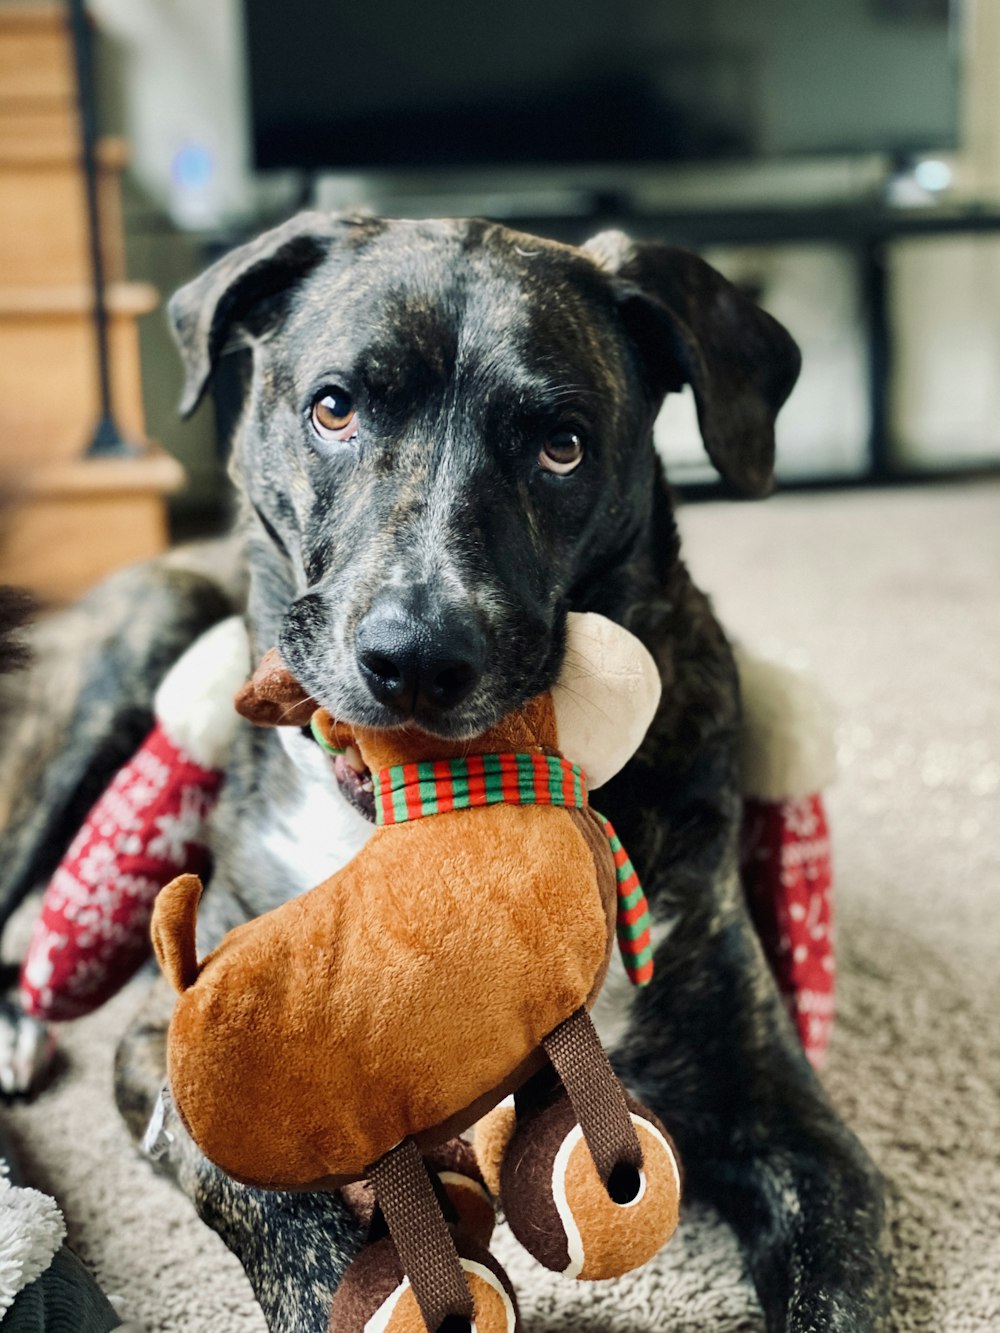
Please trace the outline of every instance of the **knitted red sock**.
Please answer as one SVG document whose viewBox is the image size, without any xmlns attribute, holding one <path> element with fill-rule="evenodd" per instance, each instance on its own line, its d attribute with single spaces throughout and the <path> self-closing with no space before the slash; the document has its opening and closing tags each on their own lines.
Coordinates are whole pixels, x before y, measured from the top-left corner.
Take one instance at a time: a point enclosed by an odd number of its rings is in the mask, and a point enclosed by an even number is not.
<svg viewBox="0 0 1000 1333">
<path fill-rule="evenodd" d="M 216 800 L 222 774 L 201 766 L 172 742 L 158 724 L 96 803 L 49 884 L 21 971 L 21 1000 L 27 1012 L 52 1021 L 80 1017 L 102 1004 L 131 977 L 150 954 L 149 926 L 154 898 L 164 883 L 183 871 L 201 872 L 208 861 L 203 826 Z"/>
<path fill-rule="evenodd" d="M 818 1067 L 825 1057 L 834 1015 L 835 964 L 831 931 L 831 864 L 829 836 L 822 799 L 819 794 L 777 802 L 745 797 L 741 872 L 750 911 L 779 986 L 811 1062 Z"/>
<path fill-rule="evenodd" d="M 234 690 L 244 681 L 249 665 L 249 649 L 243 620 L 233 617 L 204 634 L 174 666 L 157 691 L 154 708 L 156 725 L 132 759 L 120 770 L 91 811 L 48 886 L 21 971 L 20 999 L 27 1012 L 43 1020 L 66 1020 L 90 1013 L 119 989 L 151 954 L 149 927 L 154 899 L 162 885 L 182 872 L 202 873 L 208 862 L 206 822 L 216 802 L 228 749 L 239 720 L 231 703 Z"/>
</svg>

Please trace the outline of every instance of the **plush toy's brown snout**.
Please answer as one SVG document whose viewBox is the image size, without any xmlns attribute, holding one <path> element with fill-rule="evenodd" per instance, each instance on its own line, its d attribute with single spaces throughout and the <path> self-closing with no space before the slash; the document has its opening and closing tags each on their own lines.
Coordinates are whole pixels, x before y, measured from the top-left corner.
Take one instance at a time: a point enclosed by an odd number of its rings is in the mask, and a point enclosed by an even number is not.
<svg viewBox="0 0 1000 1333">
<path fill-rule="evenodd" d="M 288 670 L 277 649 L 273 647 L 264 655 L 252 677 L 236 694 L 234 703 L 237 711 L 257 726 L 308 726 L 318 705 L 297 682 Z"/>
</svg>

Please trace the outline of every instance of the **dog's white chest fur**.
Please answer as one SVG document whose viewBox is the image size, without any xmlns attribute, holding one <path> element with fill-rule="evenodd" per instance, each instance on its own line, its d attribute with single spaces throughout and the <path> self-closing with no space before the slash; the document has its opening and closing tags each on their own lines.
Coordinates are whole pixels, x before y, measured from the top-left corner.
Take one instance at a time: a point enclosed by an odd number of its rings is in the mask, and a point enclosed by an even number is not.
<svg viewBox="0 0 1000 1333">
<path fill-rule="evenodd" d="M 290 729 L 279 728 L 276 733 L 291 761 L 288 785 L 277 795 L 264 839 L 266 848 L 287 871 L 293 896 L 308 890 L 346 865 L 368 841 L 375 828 L 343 796 L 335 778 L 330 760 L 315 742 Z"/>
</svg>

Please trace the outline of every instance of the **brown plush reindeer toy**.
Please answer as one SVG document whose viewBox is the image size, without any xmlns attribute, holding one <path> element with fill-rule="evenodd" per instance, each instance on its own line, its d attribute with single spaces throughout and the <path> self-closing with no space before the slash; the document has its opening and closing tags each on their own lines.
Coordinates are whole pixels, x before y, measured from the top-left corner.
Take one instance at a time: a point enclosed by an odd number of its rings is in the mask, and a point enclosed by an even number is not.
<svg viewBox="0 0 1000 1333">
<path fill-rule="evenodd" d="M 605 979 L 617 931 L 626 970 L 639 985 L 650 978 L 652 966 L 645 898 L 611 826 L 588 805 L 588 788 L 607 780 L 636 750 L 656 709 L 660 686 L 655 664 L 635 638 L 599 616 L 571 616 L 563 675 L 556 687 L 508 716 L 476 741 L 449 741 L 416 731 L 345 727 L 307 697 L 272 651 L 236 699 L 239 711 L 260 725 L 309 725 L 329 751 L 354 745 L 373 776 L 378 827 L 355 859 L 315 889 L 234 930 L 200 963 L 195 949 L 195 918 L 202 887 L 196 876 L 182 876 L 163 889 L 156 903 L 152 936 L 161 968 L 180 994 L 169 1033 L 168 1066 L 173 1099 L 189 1132 L 208 1157 L 240 1181 L 277 1190 L 339 1189 L 368 1227 L 368 1239 L 336 1292 L 329 1326 L 338 1333 L 511 1332 L 520 1328 L 511 1284 L 487 1250 L 494 1212 L 484 1184 L 498 1196 L 514 1234 L 545 1266 L 580 1279 L 612 1278 L 647 1261 L 669 1237 L 677 1223 L 681 1179 L 672 1143 L 655 1116 L 627 1096 L 611 1070 L 588 1013 Z M 478 1121 L 476 1157 L 458 1135 Z"/>
</svg>

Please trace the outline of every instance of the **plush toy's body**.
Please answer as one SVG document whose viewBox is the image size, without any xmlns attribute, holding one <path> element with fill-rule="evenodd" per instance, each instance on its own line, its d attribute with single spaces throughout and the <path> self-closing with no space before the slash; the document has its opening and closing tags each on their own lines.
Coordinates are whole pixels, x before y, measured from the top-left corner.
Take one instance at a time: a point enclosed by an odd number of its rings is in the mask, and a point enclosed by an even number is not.
<svg viewBox="0 0 1000 1333">
<path fill-rule="evenodd" d="M 603 984 L 622 907 L 621 945 L 638 981 L 648 975 L 643 900 L 612 829 L 589 808 L 584 773 L 558 754 L 563 721 L 603 776 L 626 762 L 655 711 L 660 682 L 651 658 L 630 635 L 597 617 L 578 617 L 572 632 L 592 650 L 563 679 L 562 717 L 551 694 L 539 696 L 475 741 L 447 741 L 409 729 L 378 731 L 343 727 L 305 695 L 272 657 L 238 698 L 241 712 L 262 724 L 307 720 L 327 749 L 354 744 L 373 776 L 379 829 L 352 863 L 310 892 L 233 931 L 199 964 L 195 947 L 198 877 L 183 875 L 161 891 L 153 917 L 153 941 L 162 969 L 180 993 L 167 1044 L 173 1102 L 191 1135 L 213 1161 L 244 1182 L 275 1188 L 330 1188 L 368 1176 L 392 1237 L 377 1279 L 362 1262 L 339 1295 L 338 1328 L 351 1328 L 374 1283 L 400 1270 L 428 1329 L 450 1315 L 472 1319 L 481 1330 L 517 1326 L 511 1294 L 457 1221 L 450 1239 L 420 1158 L 515 1093 L 516 1113 L 491 1137 L 489 1156 L 515 1233 L 542 1262 L 576 1277 L 607 1277 L 644 1263 L 676 1227 L 681 1180 L 672 1144 L 656 1117 L 624 1096 L 586 1013 Z M 411 1327 L 398 1311 L 378 1328 Z M 397 1281 L 391 1311 L 403 1299 Z"/>
</svg>

